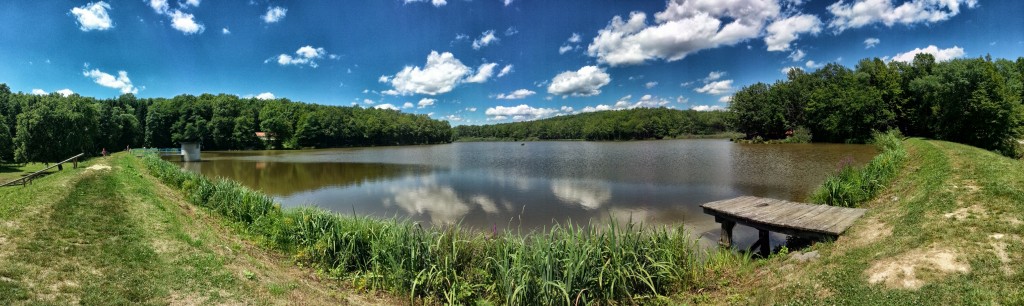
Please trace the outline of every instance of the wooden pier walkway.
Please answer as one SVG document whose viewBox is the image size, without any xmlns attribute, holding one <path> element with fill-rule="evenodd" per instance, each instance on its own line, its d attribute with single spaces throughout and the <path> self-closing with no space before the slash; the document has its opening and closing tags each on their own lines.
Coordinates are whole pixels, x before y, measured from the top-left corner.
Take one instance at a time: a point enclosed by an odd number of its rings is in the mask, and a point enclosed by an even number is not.
<svg viewBox="0 0 1024 306">
<path fill-rule="evenodd" d="M 731 246 L 733 228 L 737 223 L 759 229 L 759 239 L 750 249 L 759 248 L 761 255 L 766 256 L 770 254 L 769 231 L 794 236 L 819 240 L 824 239 L 835 239 L 853 224 L 860 217 L 865 213 L 866 209 L 847 208 L 823 205 L 816 205 L 793 202 L 782 200 L 749 196 L 745 196 L 736 198 L 708 203 L 701 205 L 705 213 L 713 215 L 716 222 L 721 223 L 722 229 L 721 244 L 725 246 Z"/>
</svg>

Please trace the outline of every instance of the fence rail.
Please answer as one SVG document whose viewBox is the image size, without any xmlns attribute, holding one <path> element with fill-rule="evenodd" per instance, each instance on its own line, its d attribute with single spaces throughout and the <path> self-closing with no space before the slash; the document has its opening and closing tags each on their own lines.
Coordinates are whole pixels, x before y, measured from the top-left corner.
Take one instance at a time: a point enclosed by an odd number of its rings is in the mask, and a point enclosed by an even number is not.
<svg viewBox="0 0 1024 306">
<path fill-rule="evenodd" d="M 79 154 L 60 162 L 41 170 L 35 172 L 10 182 L 0 185 L 2 187 L 20 185 L 24 186 L 30 183 L 36 177 L 55 167 L 57 167 L 65 163 L 69 162 L 73 162 L 74 169 L 78 167 L 78 158 L 82 157 L 84 153 Z"/>
</svg>

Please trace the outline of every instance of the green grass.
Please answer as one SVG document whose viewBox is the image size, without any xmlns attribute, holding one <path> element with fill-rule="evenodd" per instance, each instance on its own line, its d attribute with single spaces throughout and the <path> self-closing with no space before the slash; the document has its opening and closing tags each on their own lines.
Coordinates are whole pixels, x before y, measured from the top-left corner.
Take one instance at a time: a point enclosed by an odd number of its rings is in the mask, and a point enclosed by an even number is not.
<svg viewBox="0 0 1024 306">
<path fill-rule="evenodd" d="M 872 199 L 894 179 L 907 157 L 907 153 L 901 141 L 902 136 L 896 131 L 891 131 L 887 133 L 875 133 L 873 142 L 882 152 L 862 167 L 856 167 L 849 163 L 842 164 L 838 173 L 829 176 L 823 184 L 811 194 L 811 201 L 815 203 L 846 207 L 856 207 Z"/>
<path fill-rule="evenodd" d="M 275 255 L 250 247 L 235 235 L 226 235 L 222 217 L 213 218 L 201 211 L 192 210 L 171 191 L 146 174 L 137 158 L 120 155 L 110 158 L 90 160 L 86 165 L 111 166 L 107 170 L 84 169 L 67 169 L 36 180 L 32 185 L 0 188 L 0 304 L 100 304 L 105 305 L 154 304 L 196 304 L 239 303 L 250 304 L 313 303 L 336 304 L 340 295 L 350 291 L 321 288 L 303 279 L 301 287 L 297 285 L 304 277 L 282 257 L 279 261 L 266 259 Z M 339 292 L 335 295 L 312 294 L 321 291 Z"/>
<path fill-rule="evenodd" d="M 23 176 L 46 168 L 45 164 L 41 163 L 29 163 L 25 164 L 0 164 L 0 184 L 6 183 L 13 180 L 23 177 Z M 52 170 L 56 172 L 56 169 Z"/>
<path fill-rule="evenodd" d="M 365 217 L 340 215 L 314 208 L 282 210 L 268 197 L 231 181 L 213 180 L 181 169 L 154 156 L 147 156 L 143 161 L 153 174 L 167 184 L 181 189 L 191 203 L 214 210 L 266 244 L 292 254 L 298 262 L 311 266 L 329 276 L 346 280 L 357 288 L 386 291 L 416 301 L 456 304 L 482 302 L 506 304 L 645 303 L 665 302 L 672 296 L 715 285 L 715 275 L 749 266 L 749 258 L 722 250 L 702 251 L 683 229 L 647 228 L 634 224 L 580 225 L 568 224 L 526 235 L 510 232 L 481 233 L 456 226 L 428 227 L 406 220 L 384 220 Z"/>
<path fill-rule="evenodd" d="M 1024 305 L 1024 203 L 1024 163 L 984 150 L 950 142 L 909 139 L 905 143 L 909 155 L 905 167 L 901 168 L 891 185 L 874 200 L 864 203 L 868 213 L 837 241 L 811 247 L 822 255 L 818 260 L 799 264 L 779 257 L 767 263 L 757 279 L 735 290 L 733 294 L 742 296 L 741 304 L 847 305 Z M 944 271 L 930 261 L 943 256 L 966 269 L 960 271 Z M 888 268 L 891 276 L 874 283 L 869 280 Z M 906 280 L 912 280 L 913 286 L 907 286 Z"/>
</svg>

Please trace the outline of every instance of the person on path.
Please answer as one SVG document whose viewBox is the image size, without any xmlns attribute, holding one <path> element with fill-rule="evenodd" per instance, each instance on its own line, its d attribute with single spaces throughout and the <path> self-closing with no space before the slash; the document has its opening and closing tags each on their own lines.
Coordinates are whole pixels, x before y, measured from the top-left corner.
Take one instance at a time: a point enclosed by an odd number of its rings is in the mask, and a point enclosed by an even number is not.
<svg viewBox="0 0 1024 306">
<path fill-rule="evenodd" d="M 108 153 L 106 149 L 104 148 L 103 147 L 101 154 L 102 152 L 102 156 L 106 157 L 107 155 L 108 157 Z"/>
</svg>

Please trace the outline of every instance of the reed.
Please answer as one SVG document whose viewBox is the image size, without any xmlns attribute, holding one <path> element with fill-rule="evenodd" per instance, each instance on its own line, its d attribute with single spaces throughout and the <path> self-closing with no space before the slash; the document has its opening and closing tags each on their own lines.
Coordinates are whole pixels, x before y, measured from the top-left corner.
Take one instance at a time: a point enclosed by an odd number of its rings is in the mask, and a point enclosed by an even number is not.
<svg viewBox="0 0 1024 306">
<path fill-rule="evenodd" d="M 842 163 L 838 172 L 829 176 L 826 180 L 811 196 L 811 201 L 815 203 L 846 207 L 856 207 L 873 198 L 895 178 L 907 157 L 907 153 L 902 143 L 902 135 L 897 131 L 892 131 L 885 133 L 874 133 L 873 142 L 882 152 L 862 167 L 856 167 L 847 162 Z"/>
<path fill-rule="evenodd" d="M 646 228 L 635 223 L 619 224 L 613 220 L 605 224 L 576 225 L 571 223 L 524 235 L 511 231 L 485 233 L 466 229 L 458 225 L 429 226 L 403 219 L 380 219 L 336 214 L 312 207 L 282 210 L 270 197 L 229 180 L 211 180 L 201 175 L 185 171 L 154 156 L 146 156 L 143 161 L 152 174 L 167 184 L 180 189 L 192 203 L 209 209 L 238 224 L 273 247 L 292 255 L 296 261 L 313 267 L 329 276 L 349 281 L 358 288 L 388 291 L 416 302 L 461 304 L 486 301 L 502 304 L 632 304 L 653 302 L 694 287 L 717 270 L 736 268 L 722 262 L 730 260 L 744 265 L 744 256 L 731 256 L 724 250 L 703 251 L 682 228 Z"/>
</svg>

